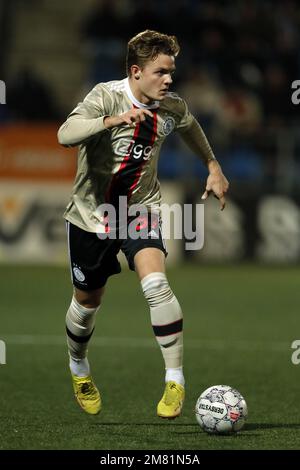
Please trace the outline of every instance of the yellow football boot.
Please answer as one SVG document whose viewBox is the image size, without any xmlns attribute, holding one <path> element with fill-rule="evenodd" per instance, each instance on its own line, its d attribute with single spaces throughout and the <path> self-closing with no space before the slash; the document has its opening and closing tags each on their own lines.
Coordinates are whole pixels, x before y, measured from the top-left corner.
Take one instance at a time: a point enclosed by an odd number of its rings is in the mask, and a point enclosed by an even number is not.
<svg viewBox="0 0 300 470">
<path fill-rule="evenodd" d="M 185 396 L 185 391 L 183 386 L 173 381 L 169 381 L 166 385 L 164 393 L 162 398 L 158 404 L 157 409 L 157 416 L 164 418 L 173 419 L 180 415 L 182 408 Z"/>
<path fill-rule="evenodd" d="M 72 374 L 73 387 L 75 394 L 75 398 L 81 407 L 85 412 L 90 414 L 95 415 L 99 413 L 101 409 L 101 399 L 100 394 L 96 386 L 93 381 L 91 376 L 81 377 L 76 376 Z"/>
</svg>

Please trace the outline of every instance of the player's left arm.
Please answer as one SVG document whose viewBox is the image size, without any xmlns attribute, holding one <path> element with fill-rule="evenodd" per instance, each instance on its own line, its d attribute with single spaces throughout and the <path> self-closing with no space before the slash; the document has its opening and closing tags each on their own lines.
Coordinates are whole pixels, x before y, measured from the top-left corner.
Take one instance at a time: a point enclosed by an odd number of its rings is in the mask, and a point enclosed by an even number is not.
<svg viewBox="0 0 300 470">
<path fill-rule="evenodd" d="M 212 191 L 215 196 L 219 199 L 222 211 L 225 208 L 226 202 L 225 194 L 227 193 L 229 187 L 229 183 L 216 159 L 207 162 L 207 166 L 209 171 L 209 175 L 207 179 L 205 191 L 202 196 L 203 201 L 207 198 Z"/>
<path fill-rule="evenodd" d="M 185 103 L 185 112 L 181 122 L 177 129 L 185 142 L 194 153 L 202 159 L 203 163 L 207 166 L 209 173 L 204 194 L 202 195 L 202 199 L 206 199 L 211 192 L 220 200 L 221 210 L 224 210 L 226 201 L 225 195 L 228 190 L 229 183 L 222 170 L 220 165 L 216 159 L 204 132 L 197 120 L 190 114 Z"/>
</svg>

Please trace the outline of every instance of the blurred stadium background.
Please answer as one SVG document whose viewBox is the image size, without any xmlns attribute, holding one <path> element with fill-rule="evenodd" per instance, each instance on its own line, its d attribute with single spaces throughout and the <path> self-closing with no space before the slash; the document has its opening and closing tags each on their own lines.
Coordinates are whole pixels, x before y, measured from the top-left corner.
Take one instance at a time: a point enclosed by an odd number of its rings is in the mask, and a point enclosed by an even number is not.
<svg viewBox="0 0 300 470">
<path fill-rule="evenodd" d="M 7 366 L 1 366 L 4 433 L 1 437 L 2 448 L 298 448 L 296 431 L 299 418 L 287 405 L 297 398 L 296 367 L 290 363 L 291 344 L 298 332 L 300 237 L 300 157 L 299 108 L 292 103 L 292 82 L 300 78 L 300 7 L 297 1 L 252 1 L 172 0 L 143 2 L 135 0 L 0 0 L 0 38 L 1 48 L 0 79 L 6 83 L 6 104 L 0 105 L 0 273 L 2 299 L 0 337 L 7 343 Z M 100 364 L 95 360 L 95 374 L 102 378 L 111 409 L 104 414 L 104 427 L 93 425 L 93 436 L 86 438 L 91 426 L 75 407 L 66 370 L 63 332 L 65 311 L 71 294 L 67 264 L 67 252 L 63 211 L 69 197 L 76 166 L 76 150 L 59 147 L 56 137 L 57 129 L 72 109 L 97 82 L 125 77 L 126 42 L 131 37 L 146 27 L 177 35 L 181 46 L 173 88 L 186 98 L 191 110 L 201 123 L 231 185 L 226 211 L 220 213 L 217 201 L 212 198 L 205 206 L 205 242 L 203 250 L 186 252 L 182 240 L 169 243 L 170 278 L 186 312 L 187 376 L 191 389 L 181 427 L 156 424 L 153 405 L 160 396 L 161 377 L 158 373 L 161 363 L 147 317 L 137 310 L 146 310 L 141 296 L 136 298 L 137 284 L 124 273 L 111 281 L 105 310 L 113 310 L 96 330 L 95 348 L 91 353 L 95 358 L 101 345 Z M 197 394 L 215 382 L 228 382 L 240 389 L 249 401 L 251 418 L 247 439 L 215 441 L 199 434 L 192 415 Z M 175 135 L 166 141 L 158 168 L 166 202 L 200 202 L 207 171 Z M 121 390 L 113 380 L 113 371 L 116 367 L 124 383 L 137 384 L 146 367 L 151 376 L 144 378 L 149 387 L 136 398 L 134 389 Z M 108 391 L 110 387 L 124 406 L 121 412 Z M 118 343 L 124 356 L 117 358 L 114 349 Z M 82 435 L 77 436 L 75 424 L 81 423 Z M 128 431 L 129 422 L 136 422 L 136 429 Z M 130 362 L 136 362 L 136 370 L 127 368 Z M 68 417 L 61 422 L 62 407 Z M 58 391 L 55 382 L 57 377 L 62 388 Z M 153 376 L 159 394 L 154 393 Z M 137 302 L 133 313 L 130 302 Z"/>
<path fill-rule="evenodd" d="M 131 0 L 79 0 L 75 2 L 54 0 L 1 1 L 1 54 L 0 77 L 7 85 L 7 105 L 0 105 L 0 174 L 1 182 L 0 205 L 0 261 L 45 261 L 58 262 L 65 257 L 65 235 L 61 215 L 69 195 L 76 162 L 76 150 L 66 150 L 56 144 L 56 129 L 73 108 L 97 82 L 125 77 L 125 56 L 127 40 L 139 31 L 148 27 L 176 34 L 182 47 L 173 88 L 186 98 L 191 110 L 200 121 L 231 184 L 228 208 L 222 215 L 217 212 L 215 202 L 206 206 L 206 241 L 204 250 L 187 254 L 196 260 L 203 258 L 207 261 L 239 261 L 246 258 L 260 261 L 294 263 L 300 260 L 299 167 L 300 163 L 299 110 L 291 101 L 292 83 L 299 75 L 299 4 L 294 1 L 235 2 L 183 0 L 142 2 Z M 172 135 L 167 141 L 160 160 L 159 175 L 169 193 L 166 200 L 174 200 L 197 201 L 203 188 L 206 170 L 177 137 Z M 185 257 L 184 250 L 176 254 L 176 259 Z"/>
</svg>

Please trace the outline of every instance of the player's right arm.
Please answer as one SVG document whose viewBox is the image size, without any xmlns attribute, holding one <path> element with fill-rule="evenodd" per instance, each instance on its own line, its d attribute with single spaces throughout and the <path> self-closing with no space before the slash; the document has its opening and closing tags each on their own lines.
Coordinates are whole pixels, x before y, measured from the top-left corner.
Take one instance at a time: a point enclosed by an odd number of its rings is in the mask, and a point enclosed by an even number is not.
<svg viewBox="0 0 300 470">
<path fill-rule="evenodd" d="M 134 126 L 136 122 L 144 121 L 146 114 L 153 116 L 149 110 L 145 109 L 139 109 L 133 108 L 123 114 L 114 116 L 113 113 L 113 103 L 112 98 L 108 91 L 101 85 L 97 85 L 86 97 L 83 102 L 78 104 L 78 106 L 74 109 L 60 128 L 58 132 L 58 139 L 59 143 L 65 146 L 75 146 L 80 144 L 97 134 L 117 126 L 126 125 Z"/>
<path fill-rule="evenodd" d="M 107 131 L 103 121 L 107 115 L 109 115 L 112 108 L 112 97 L 106 88 L 102 85 L 96 85 L 92 90 L 85 98 L 83 102 L 79 103 L 75 109 L 70 114 L 65 122 L 63 123 L 58 132 L 58 139 L 59 143 L 65 146 L 75 146 L 80 144 L 91 137 L 101 132 Z"/>
</svg>

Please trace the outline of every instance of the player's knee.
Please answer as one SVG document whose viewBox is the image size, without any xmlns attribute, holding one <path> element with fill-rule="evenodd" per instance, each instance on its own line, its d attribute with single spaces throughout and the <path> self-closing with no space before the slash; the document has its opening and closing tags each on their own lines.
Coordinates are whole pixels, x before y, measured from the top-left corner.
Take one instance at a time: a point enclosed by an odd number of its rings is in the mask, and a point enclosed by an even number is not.
<svg viewBox="0 0 300 470">
<path fill-rule="evenodd" d="M 157 273 L 152 273 L 144 277 L 141 282 L 142 289 L 145 297 L 148 302 L 150 307 L 156 307 L 160 305 L 171 301 L 175 297 L 171 289 L 165 274 L 159 272 Z"/>
<path fill-rule="evenodd" d="M 78 303 L 82 306 L 86 308 L 98 308 L 101 303 L 102 297 L 104 293 L 104 287 L 102 287 L 102 288 L 91 291 L 84 291 L 77 289 L 75 289 L 74 296 Z"/>
</svg>

